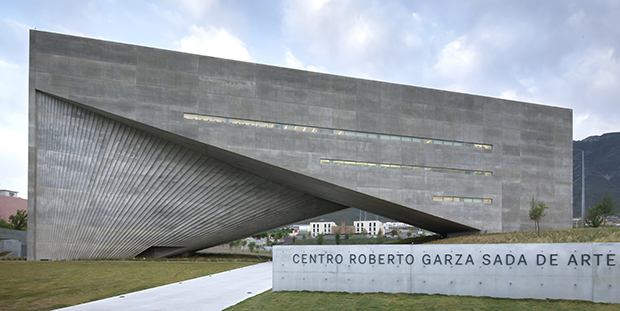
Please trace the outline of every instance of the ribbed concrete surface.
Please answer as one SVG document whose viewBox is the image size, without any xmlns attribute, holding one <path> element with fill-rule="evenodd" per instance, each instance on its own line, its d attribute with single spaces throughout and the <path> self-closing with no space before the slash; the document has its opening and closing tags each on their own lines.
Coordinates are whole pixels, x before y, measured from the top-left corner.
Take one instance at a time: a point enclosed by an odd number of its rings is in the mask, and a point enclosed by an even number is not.
<svg viewBox="0 0 620 311">
<path fill-rule="evenodd" d="M 135 311 L 168 310 L 222 310 L 270 289 L 272 285 L 272 261 L 203 277 L 123 295 L 61 309 L 66 311 L 129 310 Z"/>
<path fill-rule="evenodd" d="M 121 258 L 136 256 L 151 247 L 163 248 L 159 255 L 177 254 L 216 245 L 237 239 L 287 223 L 335 211 L 344 207 L 278 185 L 158 137 L 83 109 L 65 101 L 40 93 L 38 95 L 38 146 L 37 177 L 38 197 L 36 219 L 36 259 L 60 259 L 116 257 Z"/>
</svg>

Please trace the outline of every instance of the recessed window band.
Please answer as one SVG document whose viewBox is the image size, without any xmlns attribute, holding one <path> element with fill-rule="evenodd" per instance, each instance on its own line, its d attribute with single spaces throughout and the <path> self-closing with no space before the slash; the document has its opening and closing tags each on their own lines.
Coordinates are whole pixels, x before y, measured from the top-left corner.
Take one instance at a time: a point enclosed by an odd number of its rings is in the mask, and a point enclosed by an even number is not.
<svg viewBox="0 0 620 311">
<path fill-rule="evenodd" d="M 492 199 L 488 198 L 474 198 L 462 197 L 442 196 L 433 196 L 433 201 L 457 202 L 472 203 L 492 203 Z"/>
<path fill-rule="evenodd" d="M 320 164 L 326 164 L 339 165 L 361 167 L 366 167 L 388 169 L 410 170 L 413 171 L 424 171 L 444 173 L 487 176 L 493 176 L 492 172 L 488 171 L 466 170 L 450 168 L 417 166 L 398 164 L 375 163 L 369 162 L 353 161 L 345 160 L 325 159 L 320 159 Z"/>
<path fill-rule="evenodd" d="M 430 144 L 445 145 L 476 148 L 492 150 L 492 145 L 488 144 L 483 144 L 463 142 L 452 141 L 424 138 L 405 136 L 381 134 L 335 129 L 322 128 L 287 124 L 283 124 L 259 121 L 220 117 L 214 116 L 203 115 L 184 113 L 184 119 L 205 121 L 209 122 L 235 124 L 242 125 L 269 128 L 278 129 L 331 134 L 349 136 L 364 137 L 388 140 L 397 140 L 409 142 L 414 142 Z"/>
</svg>

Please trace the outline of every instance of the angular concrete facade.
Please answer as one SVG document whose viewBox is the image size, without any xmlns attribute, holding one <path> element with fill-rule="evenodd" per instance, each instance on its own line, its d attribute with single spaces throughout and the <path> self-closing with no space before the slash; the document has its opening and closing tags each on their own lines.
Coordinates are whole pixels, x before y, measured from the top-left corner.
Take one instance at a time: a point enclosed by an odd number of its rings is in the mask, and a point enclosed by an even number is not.
<svg viewBox="0 0 620 311">
<path fill-rule="evenodd" d="M 36 31 L 31 31 L 30 66 L 29 208 L 29 259 L 59 259 L 174 255 L 222 243 L 285 224 L 351 207 L 359 208 L 443 234 L 532 230 L 534 225 L 527 215 L 532 196 L 550 205 L 549 215 L 542 220 L 541 228 L 568 228 L 572 224 L 572 110 L 471 95 L 308 72 Z"/>
</svg>

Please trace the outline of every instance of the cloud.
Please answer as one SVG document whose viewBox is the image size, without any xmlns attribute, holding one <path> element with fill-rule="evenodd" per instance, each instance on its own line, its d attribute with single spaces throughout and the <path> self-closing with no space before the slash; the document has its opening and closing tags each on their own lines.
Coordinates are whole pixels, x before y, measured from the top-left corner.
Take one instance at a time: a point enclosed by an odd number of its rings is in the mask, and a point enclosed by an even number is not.
<svg viewBox="0 0 620 311">
<path fill-rule="evenodd" d="M 423 60 L 416 52 L 407 51 L 420 43 L 419 15 L 415 17 L 398 2 L 352 1 L 321 1 L 317 2 L 297 1 L 284 2 L 282 25 L 282 32 L 289 48 L 295 52 L 298 58 L 321 64 L 333 72 L 343 75 L 395 81 L 394 77 L 401 75 L 403 67 Z M 409 62 L 402 62 L 404 57 L 410 57 Z"/>
<path fill-rule="evenodd" d="M 2 148 L 0 148 L 0 175 L 2 178 L 0 181 L 0 189 L 8 189 L 19 191 L 22 198 L 27 196 L 28 133 L 27 96 L 27 87 L 20 80 L 27 80 L 26 75 L 26 68 L 0 58 L 0 112 L 0 137 L 2 137 Z"/>
<path fill-rule="evenodd" d="M 195 25 L 190 26 L 190 34 L 180 40 L 180 51 L 191 53 L 211 56 L 236 60 L 247 61 L 253 61 L 244 43 L 238 38 L 228 32 L 227 30 L 210 26 L 206 29 Z"/>
<path fill-rule="evenodd" d="M 285 62 L 286 66 L 291 68 L 310 71 L 321 72 L 325 73 L 329 72 L 322 66 L 319 66 L 319 67 L 311 65 L 305 66 L 303 62 L 295 57 L 289 48 L 285 48 Z"/>
<path fill-rule="evenodd" d="M 0 189 L 8 189 L 20 192 L 20 197 L 27 197 L 27 178 L 28 156 L 28 130 L 22 129 L 22 125 L 27 124 L 28 120 L 27 116 L 11 113 L 7 116 L 6 120 L 13 120 L 0 126 L 0 136 L 3 140 L 3 148 L 0 148 L 0 171 L 2 178 L 0 181 Z"/>
<path fill-rule="evenodd" d="M 581 136 L 575 136 L 573 140 L 581 140 L 587 137 L 594 136 L 599 136 L 605 133 L 614 132 L 619 132 L 618 124 L 620 124 L 620 118 L 617 114 L 612 116 L 606 116 L 599 114 L 595 114 L 590 111 L 582 114 L 578 114 L 574 116 L 574 131 L 578 133 Z"/>
<path fill-rule="evenodd" d="M 5 61 L 15 63 L 21 61 L 26 61 L 28 57 L 28 31 L 30 27 L 25 24 L 15 20 L 7 18 L 0 20 L 0 59 L 4 59 Z"/>
<path fill-rule="evenodd" d="M 295 57 L 290 50 L 291 49 L 286 48 L 285 51 L 285 61 L 287 66 L 291 68 L 298 69 L 304 69 L 303 62 Z"/>
<path fill-rule="evenodd" d="M 28 90 L 25 81 L 27 81 L 27 66 L 15 64 L 0 58 L 0 112 L 0 120 L 3 123 L 11 121 L 10 114 L 18 111 L 24 114 L 27 112 L 27 98 Z M 23 130 L 27 130 L 27 125 L 26 123 Z"/>
<path fill-rule="evenodd" d="M 620 18 L 620 2 L 513 2 L 509 1 L 477 2 L 434 1 L 430 2 L 344 0 L 311 2 L 294 1 L 284 2 L 283 32 L 287 45 L 297 58 L 310 62 L 326 64 L 332 73 L 496 97 L 500 97 L 548 105 L 572 108 L 576 116 L 590 116 L 574 126 L 574 137 L 579 140 L 593 133 L 592 129 L 619 131 L 617 100 L 620 96 L 620 29 L 615 22 Z"/>
<path fill-rule="evenodd" d="M 444 46 L 440 54 L 437 62 L 433 67 L 437 73 L 446 84 L 450 82 L 447 81 L 453 81 L 451 89 L 459 91 L 466 91 L 468 87 L 461 87 L 461 81 L 467 81 L 475 72 L 479 70 L 479 56 L 476 50 L 475 46 L 468 44 L 467 40 L 467 36 L 463 36 L 451 42 L 450 42 Z"/>
<path fill-rule="evenodd" d="M 4 68 L 5 69 L 12 68 L 16 68 L 18 67 L 17 64 L 13 64 L 6 61 L 2 59 L 0 59 L 0 67 Z"/>
<path fill-rule="evenodd" d="M 215 0 L 182 0 L 178 2 L 180 2 L 183 6 L 185 10 L 185 13 L 190 15 L 195 18 L 201 17 L 211 9 L 219 4 L 219 1 Z"/>
<path fill-rule="evenodd" d="M 3 20 L 2 18 L 2 22 L 13 30 L 19 32 L 26 31 L 31 28 L 27 25 L 18 21 L 8 18 L 4 18 Z"/>
</svg>

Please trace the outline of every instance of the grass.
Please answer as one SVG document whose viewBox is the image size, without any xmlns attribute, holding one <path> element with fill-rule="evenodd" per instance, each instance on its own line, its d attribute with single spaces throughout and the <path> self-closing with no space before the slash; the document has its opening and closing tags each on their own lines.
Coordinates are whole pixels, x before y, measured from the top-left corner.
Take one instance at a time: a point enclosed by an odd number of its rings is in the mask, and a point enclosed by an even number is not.
<svg viewBox="0 0 620 311">
<path fill-rule="evenodd" d="M 604 304 L 585 301 L 558 300 L 516 299 L 481 297 L 411 294 L 316 292 L 273 292 L 269 291 L 226 309 L 230 311 L 245 310 L 620 310 L 620 306 L 616 304 Z M 404 244 L 410 244 L 412 239 L 415 243 L 442 244 L 492 244 L 515 243 L 575 243 L 598 242 L 620 242 L 620 227 L 606 227 L 604 228 L 583 228 L 560 230 L 543 230 L 539 238 L 536 232 L 522 232 L 472 235 L 443 239 L 430 242 L 417 238 L 399 241 Z"/>
<path fill-rule="evenodd" d="M 558 230 L 542 230 L 539 238 L 536 231 L 503 233 L 471 235 L 438 240 L 428 243 L 431 244 L 484 244 L 539 243 L 565 243 L 620 242 L 620 227 L 601 227 L 597 228 L 581 228 Z"/>
<path fill-rule="evenodd" d="M 0 261 L 0 268 L 3 280 L 0 284 L 0 310 L 50 310 L 114 296 L 158 286 L 238 268 L 249 265 L 249 263 L 231 262 L 220 263 L 195 261 L 177 262 L 145 261 L 140 260 L 132 262 L 112 261 L 107 262 L 89 261 L 72 261 L 38 262 L 16 261 Z"/>
<path fill-rule="evenodd" d="M 274 292 L 268 291 L 238 304 L 227 309 L 227 311 L 256 310 L 371 310 L 604 310 L 619 310 L 620 306 L 613 304 L 603 304 L 584 301 L 558 300 L 510 299 L 483 297 L 414 294 L 356 293 L 298 292 Z"/>
<path fill-rule="evenodd" d="M 266 260 L 266 256 L 221 254 L 210 253 L 184 259 L 104 261 L 33 262 L 10 260 L 0 260 L 3 281 L 0 285 L 0 310 L 49 310 L 73 305 L 216 273 L 249 265 L 249 261 L 258 262 Z M 525 309 L 534 310 L 620 310 L 620 306 L 612 304 L 597 304 L 592 302 L 563 300 L 505 299 L 496 298 L 436 295 L 367 293 L 362 294 L 312 292 L 274 292 L 269 291 L 230 308 L 228 310 L 280 310 L 299 309 L 326 310 L 330 309 L 349 310 L 369 310 L 373 309 L 398 310 L 503 310 Z M 556 243 L 579 242 L 620 242 L 620 228 L 615 227 L 541 231 L 540 239 L 535 232 L 522 232 L 465 236 L 440 240 L 432 243 L 470 244 L 495 243 Z"/>
</svg>

